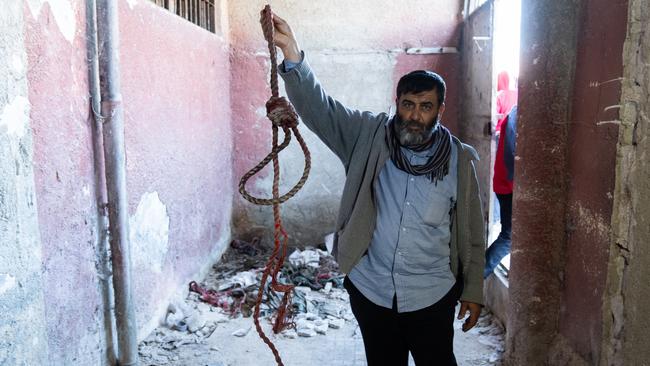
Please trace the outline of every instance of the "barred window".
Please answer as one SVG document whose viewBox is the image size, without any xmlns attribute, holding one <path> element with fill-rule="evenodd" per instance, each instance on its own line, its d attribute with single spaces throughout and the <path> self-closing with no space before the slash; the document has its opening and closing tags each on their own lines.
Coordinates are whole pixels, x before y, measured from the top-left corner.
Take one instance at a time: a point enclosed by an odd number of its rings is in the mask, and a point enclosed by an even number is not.
<svg viewBox="0 0 650 366">
<path fill-rule="evenodd" d="M 216 15 L 215 0 L 150 0 L 154 3 L 164 8 L 213 33 L 216 33 Z"/>
<path fill-rule="evenodd" d="M 479 9 L 482 5 L 488 1 L 489 0 L 465 0 L 464 3 L 464 17 L 466 18 Z"/>
</svg>

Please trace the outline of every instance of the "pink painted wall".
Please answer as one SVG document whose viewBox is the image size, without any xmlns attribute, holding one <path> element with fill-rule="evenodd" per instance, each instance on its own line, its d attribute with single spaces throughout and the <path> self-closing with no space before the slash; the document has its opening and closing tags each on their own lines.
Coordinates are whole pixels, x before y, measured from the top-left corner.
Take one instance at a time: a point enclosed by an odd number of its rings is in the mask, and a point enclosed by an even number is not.
<svg viewBox="0 0 650 366">
<path fill-rule="evenodd" d="M 95 237 L 96 232 L 92 148 L 90 131 L 85 39 L 83 26 L 85 14 L 81 2 L 74 7 L 77 32 L 71 44 L 66 40 L 53 16 L 50 5 L 46 3 L 41 8 L 37 19 L 25 4 L 26 49 L 28 60 L 28 78 L 31 125 L 34 136 L 34 174 L 43 259 L 44 289 L 49 354 L 52 364 L 78 364 L 82 359 L 90 364 L 99 364 L 102 353 L 101 349 L 103 309 L 96 266 Z"/>
<path fill-rule="evenodd" d="M 169 301 L 186 290 L 187 283 L 209 267 L 230 239 L 231 198 L 233 193 L 231 168 L 230 81 L 228 42 L 219 36 L 208 32 L 146 1 L 120 2 L 121 79 L 125 113 L 125 131 L 127 158 L 127 181 L 130 215 L 134 215 L 144 193 L 156 192 L 169 218 L 168 241 L 160 269 L 134 265 L 133 274 L 136 314 L 140 330 L 139 338 L 146 336 L 161 318 Z M 31 123 L 34 133 L 34 169 L 39 222 L 42 241 L 46 312 L 49 353 L 52 364 L 100 365 L 105 357 L 103 305 L 100 276 L 97 269 L 96 211 L 85 37 L 85 2 L 61 2 L 71 10 L 76 24 L 72 42 L 68 41 L 49 3 L 45 2 L 36 15 L 28 6 L 24 6 Z M 133 255 L 132 263 L 147 262 L 147 247 Z"/>
<path fill-rule="evenodd" d="M 169 247 L 160 273 L 147 268 L 134 267 L 135 288 L 139 324 L 143 325 L 149 315 L 160 313 L 161 300 L 170 297 L 211 261 L 229 238 L 232 188 L 231 183 L 231 141 L 229 93 L 229 60 L 227 43 L 220 37 L 202 29 L 167 11 L 148 2 L 141 1 L 132 9 L 122 0 L 120 16 L 122 92 L 124 97 L 128 188 L 131 213 L 135 211 L 141 196 L 148 192 L 157 192 L 169 215 Z"/>
</svg>

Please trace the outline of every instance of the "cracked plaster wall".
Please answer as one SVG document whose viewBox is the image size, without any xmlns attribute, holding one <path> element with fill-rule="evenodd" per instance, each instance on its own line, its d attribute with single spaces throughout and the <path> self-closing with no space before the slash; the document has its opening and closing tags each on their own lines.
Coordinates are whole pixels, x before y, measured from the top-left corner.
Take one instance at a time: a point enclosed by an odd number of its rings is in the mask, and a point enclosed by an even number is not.
<svg viewBox="0 0 650 366">
<path fill-rule="evenodd" d="M 621 124 L 617 152 L 616 185 L 614 193 L 614 211 L 612 215 L 612 243 L 609 260 L 608 286 L 603 317 L 604 328 L 602 365 L 650 365 L 650 350 L 648 346 L 647 331 L 650 327 L 650 321 L 647 315 L 650 311 L 650 251 L 648 247 L 650 240 L 650 141 L 650 67 L 650 2 L 646 0 L 629 0 L 627 37 L 623 54 L 625 67 L 622 81 L 623 89 L 621 99 Z"/>
<path fill-rule="evenodd" d="M 28 366 L 45 365 L 47 361 L 47 338 L 45 330 L 45 309 L 43 293 L 42 256 L 41 238 L 39 233 L 35 192 L 33 156 L 33 138 L 30 120 L 30 105 L 28 99 L 27 70 L 27 59 L 24 46 L 24 24 L 23 9 L 20 2 L 11 1 L 5 4 L 0 12 L 0 114 L 0 365 Z"/>
</svg>

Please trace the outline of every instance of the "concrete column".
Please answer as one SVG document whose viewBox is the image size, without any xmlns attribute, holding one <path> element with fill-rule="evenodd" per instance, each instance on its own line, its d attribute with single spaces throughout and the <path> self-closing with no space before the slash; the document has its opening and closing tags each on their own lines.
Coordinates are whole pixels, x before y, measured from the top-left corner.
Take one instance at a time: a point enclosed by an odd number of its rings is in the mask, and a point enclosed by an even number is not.
<svg viewBox="0 0 650 366">
<path fill-rule="evenodd" d="M 513 240 L 510 283 L 510 312 L 507 325 L 507 362 L 512 365 L 544 365 L 549 350 L 557 333 L 563 277 L 563 255 L 566 239 L 565 233 L 567 144 L 567 132 L 576 53 L 576 39 L 580 1 L 524 0 L 522 4 L 522 26 L 519 93 L 518 137 L 513 216 Z"/>
<path fill-rule="evenodd" d="M 32 134 L 30 127 L 30 107 L 27 84 L 27 65 L 24 41 L 23 3 L 19 1 L 3 2 L 0 18 L 0 86 L 0 365 L 25 365 L 34 366 L 47 364 L 47 344 L 44 311 L 41 246 L 34 189 Z"/>
</svg>

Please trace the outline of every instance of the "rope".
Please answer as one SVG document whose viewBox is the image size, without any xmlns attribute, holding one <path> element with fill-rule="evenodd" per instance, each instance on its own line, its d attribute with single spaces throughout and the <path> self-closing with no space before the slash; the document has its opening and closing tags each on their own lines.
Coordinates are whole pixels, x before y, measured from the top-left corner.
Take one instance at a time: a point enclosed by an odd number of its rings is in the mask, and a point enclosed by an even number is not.
<svg viewBox="0 0 650 366">
<path fill-rule="evenodd" d="M 277 277 L 282 267 L 286 257 L 288 240 L 288 236 L 282 225 L 280 214 L 280 204 L 292 197 L 303 187 L 307 179 L 311 166 L 310 154 L 305 142 L 297 129 L 298 123 L 298 117 L 293 107 L 285 97 L 279 97 L 277 71 L 277 56 L 274 38 L 274 28 L 270 5 L 266 5 L 262 12 L 262 25 L 264 36 L 268 44 L 271 62 L 271 76 L 270 80 L 272 95 L 266 104 L 267 116 L 272 123 L 272 129 L 273 135 L 271 152 L 256 166 L 242 176 L 239 185 L 239 191 L 244 198 L 253 204 L 273 206 L 274 228 L 274 248 L 267 262 L 263 272 L 253 315 L 255 326 L 259 335 L 271 350 L 278 365 L 283 366 L 279 353 L 272 341 L 266 336 L 260 325 L 259 317 L 261 304 L 267 281 L 271 278 L 270 290 L 283 293 L 282 301 L 273 320 L 273 332 L 277 334 L 293 324 L 286 319 L 291 318 L 291 294 L 294 286 L 289 284 L 282 284 L 277 281 Z M 292 132 L 301 147 L 305 157 L 305 164 L 302 176 L 295 186 L 285 194 L 280 197 L 279 190 L 279 178 L 280 177 L 278 154 L 289 145 Z M 274 176 L 271 200 L 254 197 L 247 192 L 245 186 L 249 179 L 260 171 L 272 160 Z M 284 133 L 284 140 L 278 145 L 278 134 L 280 127 Z"/>
</svg>

